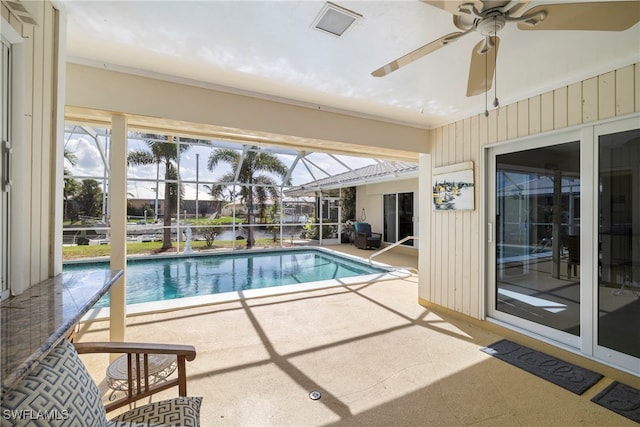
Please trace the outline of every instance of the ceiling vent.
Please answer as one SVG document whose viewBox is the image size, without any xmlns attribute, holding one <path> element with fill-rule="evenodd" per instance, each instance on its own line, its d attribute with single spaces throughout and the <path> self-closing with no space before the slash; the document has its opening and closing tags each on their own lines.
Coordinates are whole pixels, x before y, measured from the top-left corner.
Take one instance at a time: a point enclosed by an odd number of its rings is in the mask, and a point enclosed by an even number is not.
<svg viewBox="0 0 640 427">
<path fill-rule="evenodd" d="M 11 1 L 3 1 L 3 4 L 8 7 L 12 15 L 16 17 L 21 23 L 31 25 L 38 26 L 37 16 L 39 9 L 40 5 L 36 2 L 29 2 L 18 0 L 13 0 Z"/>
<path fill-rule="evenodd" d="M 340 37 L 349 29 L 356 20 L 363 17 L 359 14 L 330 2 L 326 2 L 313 24 L 313 28 L 329 34 Z"/>
</svg>

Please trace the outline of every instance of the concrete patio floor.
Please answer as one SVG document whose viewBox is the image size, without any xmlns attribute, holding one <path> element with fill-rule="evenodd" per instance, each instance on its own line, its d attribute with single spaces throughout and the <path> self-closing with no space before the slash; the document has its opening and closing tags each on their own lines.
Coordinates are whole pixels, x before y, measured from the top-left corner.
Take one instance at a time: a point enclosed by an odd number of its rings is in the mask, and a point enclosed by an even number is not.
<svg viewBox="0 0 640 427">
<path fill-rule="evenodd" d="M 197 358 L 187 365 L 189 395 L 204 397 L 200 420 L 203 426 L 315 426 L 322 425 L 395 426 L 620 426 L 637 424 L 589 401 L 614 378 L 638 387 L 638 378 L 595 363 L 495 326 L 418 305 L 417 276 L 407 278 L 314 290 L 130 317 L 127 329 L 127 341 L 159 342 L 191 344 L 197 348 Z M 478 349 L 505 337 L 529 345 L 604 374 L 605 378 L 580 397 L 575 394 L 483 353 Z M 107 356 L 83 355 L 83 359 L 106 397 L 109 391 L 105 380 Z M 108 321 L 81 324 L 78 341 L 108 340 Z M 394 265 L 417 266 L 417 257 L 388 252 L 375 259 Z M 373 252 L 342 245 L 335 249 L 367 257 Z M 178 390 L 169 390 L 154 396 L 154 400 L 174 397 Z M 322 396 L 318 401 L 309 398 L 310 391 L 319 391 Z"/>
</svg>

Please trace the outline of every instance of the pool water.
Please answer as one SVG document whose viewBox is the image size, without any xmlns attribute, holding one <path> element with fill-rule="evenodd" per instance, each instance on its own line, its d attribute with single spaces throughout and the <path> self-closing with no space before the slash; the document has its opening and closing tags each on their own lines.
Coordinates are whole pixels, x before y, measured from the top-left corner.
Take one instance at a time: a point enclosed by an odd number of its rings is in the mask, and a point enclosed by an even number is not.
<svg viewBox="0 0 640 427">
<path fill-rule="evenodd" d="M 248 252 L 227 254 L 145 258 L 127 260 L 127 287 L 126 296 L 127 304 L 132 304 L 230 292 L 336 279 L 388 272 L 388 270 L 372 266 L 359 261 L 316 249 L 278 251 Z M 109 269 L 109 262 L 66 263 L 63 268 L 64 273 L 89 269 Z M 97 308 L 110 306 L 108 294 L 96 303 Z"/>
</svg>

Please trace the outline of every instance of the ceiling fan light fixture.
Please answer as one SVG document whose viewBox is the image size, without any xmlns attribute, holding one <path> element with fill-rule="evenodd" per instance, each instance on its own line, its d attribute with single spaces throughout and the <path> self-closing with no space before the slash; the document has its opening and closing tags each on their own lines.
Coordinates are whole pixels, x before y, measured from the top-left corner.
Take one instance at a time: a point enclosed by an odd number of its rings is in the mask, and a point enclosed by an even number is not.
<svg viewBox="0 0 640 427">
<path fill-rule="evenodd" d="M 318 30 L 335 36 L 340 37 L 359 19 L 362 18 L 362 15 L 333 3 L 327 1 L 312 24 L 313 28 Z"/>
</svg>

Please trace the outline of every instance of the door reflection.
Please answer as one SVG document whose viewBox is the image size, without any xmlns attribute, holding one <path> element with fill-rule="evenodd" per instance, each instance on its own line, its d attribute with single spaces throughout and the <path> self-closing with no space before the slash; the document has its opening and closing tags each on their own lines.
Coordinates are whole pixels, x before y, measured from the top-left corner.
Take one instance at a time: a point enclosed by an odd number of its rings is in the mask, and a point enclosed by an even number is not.
<svg viewBox="0 0 640 427">
<path fill-rule="evenodd" d="M 580 228 L 580 152 L 579 141 L 500 155 L 496 157 L 496 305 L 497 310 L 575 335 L 580 335 L 580 257 L 579 250 Z"/>
<path fill-rule="evenodd" d="M 634 130 L 599 137 L 599 226 L 598 239 L 599 243 L 598 332 L 598 344 L 605 347 L 636 357 L 640 357 L 640 238 L 638 231 L 640 227 L 640 130 Z"/>
</svg>

